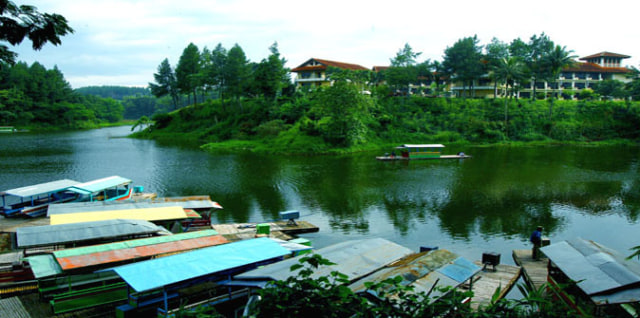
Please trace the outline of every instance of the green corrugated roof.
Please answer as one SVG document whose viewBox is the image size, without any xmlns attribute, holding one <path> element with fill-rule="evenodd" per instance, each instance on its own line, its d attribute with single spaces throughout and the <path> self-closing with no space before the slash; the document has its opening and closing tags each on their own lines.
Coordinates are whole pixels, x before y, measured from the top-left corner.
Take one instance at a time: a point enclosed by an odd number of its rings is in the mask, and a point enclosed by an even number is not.
<svg viewBox="0 0 640 318">
<path fill-rule="evenodd" d="M 62 270 L 57 262 L 53 256 L 54 255 L 47 254 L 45 255 L 40 255 L 32 256 L 25 258 L 29 263 L 32 271 L 34 275 L 37 279 L 54 275 L 61 274 Z"/>
<path fill-rule="evenodd" d="M 172 235 L 162 236 L 124 241 L 112 243 L 90 246 L 61 250 L 52 252 L 56 258 L 61 258 L 109 251 L 136 247 L 150 245 L 158 244 L 183 240 L 215 235 L 219 234 L 214 230 L 203 230 Z"/>
</svg>

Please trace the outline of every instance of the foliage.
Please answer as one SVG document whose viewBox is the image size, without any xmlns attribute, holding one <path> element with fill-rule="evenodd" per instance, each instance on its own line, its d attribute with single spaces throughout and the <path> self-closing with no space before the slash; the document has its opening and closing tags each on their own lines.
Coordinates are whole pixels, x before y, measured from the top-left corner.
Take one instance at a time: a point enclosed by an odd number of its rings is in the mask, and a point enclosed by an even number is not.
<svg viewBox="0 0 640 318">
<path fill-rule="evenodd" d="M 200 53 L 198 47 L 191 42 L 183 51 L 175 70 L 176 86 L 180 93 L 188 95 L 189 94 L 193 94 L 193 104 L 197 102 L 196 90 L 202 82 L 199 75 L 200 73 Z M 170 66 L 167 59 L 165 58 L 166 64 L 164 62 L 159 66 L 158 75 L 162 77 L 162 82 L 158 82 L 161 86 L 165 88 L 167 94 L 172 93 L 171 86 Z M 169 70 L 165 70 L 168 66 Z M 159 87 L 157 91 L 160 92 Z"/>
<path fill-rule="evenodd" d="M 150 90 L 146 88 L 138 87 L 114 86 L 88 86 L 74 89 L 74 92 L 84 95 L 93 95 L 104 98 L 110 98 L 121 101 L 128 97 L 141 96 L 150 96 L 151 94 Z"/>
<path fill-rule="evenodd" d="M 78 129 L 96 127 L 103 123 L 114 123 L 122 120 L 124 109 L 120 102 L 109 98 L 102 98 L 98 96 L 77 94 L 73 91 L 61 72 L 55 67 L 50 70 L 36 62 L 29 66 L 23 62 L 19 62 L 13 65 L 3 64 L 0 70 L 0 110 L 2 114 L 0 121 L 5 125 L 28 127 L 35 129 Z"/>
<path fill-rule="evenodd" d="M 179 90 L 178 84 L 175 72 L 172 69 L 168 59 L 164 59 L 158 67 L 157 73 L 154 74 L 155 83 L 149 83 L 149 88 L 151 92 L 155 97 L 160 98 L 166 96 L 170 96 L 171 100 L 173 104 L 173 110 L 177 109 Z"/>
<path fill-rule="evenodd" d="M 3 0 L 0 3 L 0 42 L 7 42 L 11 45 L 18 45 L 27 37 L 32 43 L 32 48 L 39 51 L 47 42 L 56 45 L 61 44 L 60 37 L 75 31 L 67 24 L 67 20 L 60 14 L 40 13 L 35 6 L 25 5 L 17 6 L 13 1 Z M 15 52 L 10 51 L 6 45 L 0 43 L 0 62 L 10 64 L 14 64 L 17 56 Z"/>
<path fill-rule="evenodd" d="M 268 287 L 259 291 L 260 301 L 252 305 L 250 317 L 302 317 L 306 316 L 321 317 L 497 317 L 570 317 L 576 313 L 544 295 L 549 286 L 545 284 L 536 290 L 523 284 L 517 285 L 524 298 L 517 300 L 499 299 L 501 288 L 497 288 L 489 304 L 481 307 L 476 311 L 471 311 L 470 307 L 462 303 L 463 299 L 474 296 L 472 292 L 461 292 L 449 287 L 436 287 L 446 295 L 433 302 L 428 292 L 415 292 L 412 286 L 402 284 L 402 277 L 391 277 L 379 282 L 365 282 L 367 290 L 361 293 L 355 293 L 347 286 L 350 282 L 347 276 L 334 270 L 327 276 L 313 276 L 314 272 L 320 267 L 330 266 L 335 264 L 317 254 L 299 258 L 299 263 L 291 266 L 290 271 L 298 273 L 282 281 L 271 282 Z"/>
<path fill-rule="evenodd" d="M 482 48 L 479 44 L 479 39 L 475 35 L 472 37 L 467 37 L 459 40 L 452 46 L 445 49 L 443 63 L 445 73 L 450 75 L 454 78 L 460 80 L 464 85 L 469 87 L 473 85 L 474 80 L 478 79 L 481 75 L 485 73 L 485 68 L 483 63 Z"/>
</svg>

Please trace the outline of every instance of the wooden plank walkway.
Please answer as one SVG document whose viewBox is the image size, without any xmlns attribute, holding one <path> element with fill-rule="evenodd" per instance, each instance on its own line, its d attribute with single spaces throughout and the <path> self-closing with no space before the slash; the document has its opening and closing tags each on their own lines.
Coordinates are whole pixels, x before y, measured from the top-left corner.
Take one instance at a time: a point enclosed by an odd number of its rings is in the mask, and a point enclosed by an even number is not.
<svg viewBox="0 0 640 318">
<path fill-rule="evenodd" d="M 488 266 L 475 275 L 472 290 L 474 294 L 471 300 L 471 309 L 476 310 L 481 306 L 485 306 L 489 304 L 493 295 L 499 286 L 501 290 L 499 295 L 499 299 L 504 298 L 514 285 L 520 276 L 522 267 L 504 264 L 500 264 L 495 267 L 495 271 L 493 270 L 493 266 Z M 475 264 L 482 267 L 483 265 L 480 261 L 476 261 Z"/>
<path fill-rule="evenodd" d="M 23 305 L 19 298 L 14 296 L 9 298 L 4 299 L 0 299 L 0 317 L 7 318 L 30 318 L 31 316 L 27 311 Z"/>
<path fill-rule="evenodd" d="M 291 225 L 287 224 L 287 221 L 278 221 L 274 222 L 265 222 L 264 224 L 270 224 L 270 232 L 269 237 L 277 238 L 285 240 L 289 240 L 293 238 L 293 235 L 305 233 L 318 232 L 320 228 L 306 221 L 296 221 L 296 225 Z M 256 227 L 257 223 L 234 223 L 230 224 L 212 224 L 211 227 L 221 235 L 230 241 L 235 241 L 253 238 L 256 236 Z"/>
<path fill-rule="evenodd" d="M 522 272 L 525 282 L 531 287 L 538 289 L 545 283 L 547 282 L 548 268 L 547 270 L 548 258 L 542 257 L 538 260 L 534 260 L 532 257 L 532 252 L 530 248 L 526 250 L 513 250 L 513 258 L 516 264 L 522 267 Z"/>
</svg>

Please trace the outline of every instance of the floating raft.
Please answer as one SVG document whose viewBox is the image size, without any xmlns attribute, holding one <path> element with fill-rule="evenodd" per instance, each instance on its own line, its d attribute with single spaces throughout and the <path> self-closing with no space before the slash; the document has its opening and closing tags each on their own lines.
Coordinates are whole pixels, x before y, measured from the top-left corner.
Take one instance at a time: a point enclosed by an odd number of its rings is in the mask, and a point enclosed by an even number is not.
<svg viewBox="0 0 640 318">
<path fill-rule="evenodd" d="M 12 297 L 4 299 L 0 299 L 0 317 L 24 318 L 30 318 L 31 316 L 27 311 L 22 303 L 18 297 Z"/>
<path fill-rule="evenodd" d="M 531 248 L 527 250 L 513 250 L 513 258 L 516 264 L 522 267 L 522 272 L 525 282 L 531 287 L 538 289 L 545 283 L 547 282 L 548 268 L 547 270 L 548 258 L 542 257 L 538 260 L 534 260 L 532 257 L 532 253 Z"/>
<path fill-rule="evenodd" d="M 289 240 L 293 238 L 292 235 L 315 232 L 319 231 L 318 227 L 306 221 L 296 221 L 296 225 L 292 225 L 285 221 L 278 221 L 274 222 L 270 222 L 260 223 L 261 224 L 268 224 L 270 228 L 270 232 L 269 237 L 285 240 Z M 256 237 L 256 226 L 258 223 L 234 223 L 230 224 L 216 224 L 210 225 L 213 229 L 230 241 L 235 241 L 253 238 Z"/>
<path fill-rule="evenodd" d="M 521 267 L 517 266 L 503 264 L 495 265 L 495 272 L 493 266 L 488 266 L 473 277 L 474 281 L 472 285 L 472 290 L 474 294 L 471 300 L 471 306 L 473 310 L 477 310 L 481 306 L 485 306 L 489 304 L 493 295 L 499 286 L 501 289 L 499 299 L 504 298 L 514 285 L 520 276 L 521 272 Z M 476 261 L 475 264 L 482 267 L 483 265 L 480 261 Z"/>
<path fill-rule="evenodd" d="M 471 156 L 469 155 L 442 155 L 438 157 L 420 157 L 418 158 L 404 157 L 397 155 L 395 156 L 380 156 L 376 157 L 377 160 L 384 161 L 408 160 L 423 160 L 444 159 L 464 159 L 471 158 Z"/>
</svg>

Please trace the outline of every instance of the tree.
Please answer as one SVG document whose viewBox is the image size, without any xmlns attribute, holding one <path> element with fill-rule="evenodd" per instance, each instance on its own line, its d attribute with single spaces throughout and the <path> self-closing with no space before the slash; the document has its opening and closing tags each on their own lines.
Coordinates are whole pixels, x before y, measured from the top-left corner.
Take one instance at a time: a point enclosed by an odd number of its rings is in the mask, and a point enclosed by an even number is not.
<svg viewBox="0 0 640 318">
<path fill-rule="evenodd" d="M 485 67 L 483 63 L 482 52 L 482 46 L 478 45 L 479 40 L 475 34 L 473 37 L 467 37 L 459 40 L 451 47 L 447 47 L 444 53 L 443 66 L 446 73 L 463 83 L 463 88 L 469 86 L 471 89 L 475 80 L 480 78 L 481 75 L 485 73 Z"/>
<path fill-rule="evenodd" d="M 578 56 L 570 54 L 574 52 L 571 50 L 567 50 L 565 46 L 555 45 L 552 51 L 548 52 L 545 58 L 545 63 L 547 64 L 549 71 L 548 70 L 550 77 L 547 79 L 552 83 L 557 83 L 557 79 L 564 68 L 573 64 L 574 64 L 574 60 Z M 559 90 L 559 87 L 555 88 Z M 557 98 L 557 92 L 556 95 Z"/>
<path fill-rule="evenodd" d="M 505 84 L 504 95 L 504 110 L 505 112 L 504 123 L 505 134 L 508 138 L 508 90 L 510 85 L 513 87 L 517 81 L 521 80 L 524 74 L 523 70 L 524 66 L 518 57 L 510 57 L 508 58 L 503 58 L 499 60 L 493 71 L 496 81 L 501 81 Z"/>
<path fill-rule="evenodd" d="M 622 81 L 608 79 L 603 81 L 597 82 L 593 87 L 594 92 L 607 99 L 624 98 L 628 96 L 628 92 L 625 89 L 625 83 L 621 82 Z"/>
<path fill-rule="evenodd" d="M 509 45 L 505 43 L 500 41 L 494 37 L 491 42 L 485 46 L 486 53 L 484 58 L 487 60 L 487 64 L 490 70 L 489 76 L 493 79 L 494 83 L 494 98 L 497 97 L 497 91 L 498 79 L 493 71 L 501 62 L 504 58 L 505 59 L 509 58 Z"/>
<path fill-rule="evenodd" d="M 237 43 L 228 51 L 222 74 L 226 89 L 225 90 L 238 102 L 247 87 L 247 80 L 250 74 L 249 63 L 242 48 Z"/>
<path fill-rule="evenodd" d="M 155 97 L 160 98 L 166 96 L 170 96 L 171 98 L 174 110 L 177 109 L 178 98 L 179 96 L 176 76 L 170 65 L 170 64 L 167 58 L 165 58 L 158 67 L 157 72 L 158 73 L 154 73 L 154 77 L 155 83 L 149 83 L 149 87 L 152 93 Z"/>
<path fill-rule="evenodd" d="M 391 65 L 385 72 L 385 76 L 389 84 L 397 89 L 401 87 L 406 87 L 407 97 L 410 93 L 410 85 L 413 83 L 417 83 L 418 74 L 418 70 L 416 67 L 416 58 L 421 55 L 421 52 L 414 52 L 410 45 L 406 43 L 403 48 L 399 50 L 394 58 L 390 59 Z"/>
<path fill-rule="evenodd" d="M 547 35 L 546 36 L 543 31 L 540 36 L 532 35 L 528 44 L 528 53 L 524 61 L 532 78 L 533 86 L 533 92 L 531 98 L 536 99 L 536 82 L 541 79 L 548 80 L 552 75 L 553 70 L 552 66 L 549 62 L 549 56 L 554 49 L 554 44 Z"/>
<path fill-rule="evenodd" d="M 75 31 L 67 24 L 67 20 L 62 16 L 58 14 L 40 13 L 36 7 L 28 5 L 17 6 L 12 1 L 0 0 L 0 42 L 7 42 L 12 45 L 18 45 L 27 37 L 32 43 L 33 50 L 39 50 L 48 42 L 57 45 L 61 44 L 60 37 Z M 0 43 L 0 61 L 11 64 L 15 64 L 16 53 L 9 50 L 6 45 Z"/>
<path fill-rule="evenodd" d="M 369 110 L 371 101 L 369 97 L 363 94 L 356 85 L 347 81 L 336 81 L 332 86 L 319 92 L 317 101 L 316 99 L 318 111 L 324 118 L 326 125 L 324 131 L 324 136 L 325 140 L 334 145 L 341 146 L 350 146 L 363 143 L 367 133 L 367 126 L 364 124 L 370 115 Z"/>
<path fill-rule="evenodd" d="M 263 59 L 256 67 L 254 74 L 254 85 L 258 93 L 267 99 L 274 100 L 281 94 L 282 88 L 289 84 L 288 69 L 284 67 L 286 60 L 280 56 L 277 43 L 275 41 L 269 49 L 271 53 L 267 59 Z"/>
<path fill-rule="evenodd" d="M 198 47 L 191 42 L 183 51 L 175 71 L 177 83 L 177 87 L 181 93 L 186 95 L 193 94 L 193 103 L 197 105 L 197 89 L 201 84 L 200 72 L 201 68 L 200 61 L 200 53 Z"/>
</svg>

